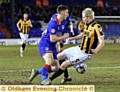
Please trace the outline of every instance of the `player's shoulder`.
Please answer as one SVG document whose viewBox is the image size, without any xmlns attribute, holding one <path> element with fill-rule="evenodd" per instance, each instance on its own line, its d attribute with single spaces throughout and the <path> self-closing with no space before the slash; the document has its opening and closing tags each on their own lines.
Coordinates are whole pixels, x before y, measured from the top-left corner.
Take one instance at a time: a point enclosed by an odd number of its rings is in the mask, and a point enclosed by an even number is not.
<svg viewBox="0 0 120 92">
<path fill-rule="evenodd" d="M 54 26 L 54 27 L 58 26 L 57 22 L 54 18 L 54 20 L 50 20 L 48 24 L 48 26 Z"/>
<path fill-rule="evenodd" d="M 54 18 L 59 14 L 56 13 L 52 15 L 52 18 Z"/>
<path fill-rule="evenodd" d="M 95 20 L 94 19 L 90 25 L 93 27 L 101 27 L 101 25 Z"/>
<path fill-rule="evenodd" d="M 22 19 L 20 19 L 19 18 L 18 23 L 22 22 Z"/>
<path fill-rule="evenodd" d="M 94 26 L 94 27 L 101 28 L 102 26 L 98 23 L 97 22 Z"/>
<path fill-rule="evenodd" d="M 56 13 L 52 15 L 51 20 L 55 19 L 58 14 Z"/>
<path fill-rule="evenodd" d="M 102 32 L 102 26 L 98 23 L 97 22 L 94 26 L 94 27 L 96 30 L 97 32 L 97 30 L 101 32 Z"/>
</svg>

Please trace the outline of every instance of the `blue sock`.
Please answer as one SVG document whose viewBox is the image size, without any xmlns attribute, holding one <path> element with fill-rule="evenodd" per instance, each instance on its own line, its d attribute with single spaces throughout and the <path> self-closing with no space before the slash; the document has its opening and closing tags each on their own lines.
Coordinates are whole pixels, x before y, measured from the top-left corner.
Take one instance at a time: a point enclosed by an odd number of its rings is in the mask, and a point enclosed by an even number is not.
<svg viewBox="0 0 120 92">
<path fill-rule="evenodd" d="M 42 68 L 42 81 L 43 81 L 48 78 L 49 70 L 48 68 Z"/>
<path fill-rule="evenodd" d="M 42 69 L 44 68 L 39 69 L 37 70 L 37 74 L 42 74 Z"/>
</svg>

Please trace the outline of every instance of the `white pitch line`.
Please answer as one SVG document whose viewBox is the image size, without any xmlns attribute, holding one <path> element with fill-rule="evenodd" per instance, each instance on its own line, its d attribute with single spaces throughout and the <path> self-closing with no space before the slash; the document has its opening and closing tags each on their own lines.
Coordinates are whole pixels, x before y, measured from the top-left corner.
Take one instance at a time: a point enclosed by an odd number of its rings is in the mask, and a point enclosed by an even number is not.
<svg viewBox="0 0 120 92">
<path fill-rule="evenodd" d="M 111 67 L 88 67 L 88 69 L 116 69 L 120 68 L 120 66 L 115 66 Z M 29 72 L 31 70 L 29 69 L 25 70 L 0 70 L 0 73 L 11 72 L 25 72 L 25 71 Z M 70 67 L 70 69 L 71 69 L 71 68 Z M 73 69 L 73 68 L 72 67 L 72 69 Z"/>
<path fill-rule="evenodd" d="M 111 67 L 91 67 L 89 68 L 88 66 L 88 69 L 111 69 L 116 68 L 120 68 L 120 66 L 113 66 Z"/>
<path fill-rule="evenodd" d="M 9 72 L 20 72 L 31 71 L 29 70 L 0 70 L 0 73 Z"/>
</svg>

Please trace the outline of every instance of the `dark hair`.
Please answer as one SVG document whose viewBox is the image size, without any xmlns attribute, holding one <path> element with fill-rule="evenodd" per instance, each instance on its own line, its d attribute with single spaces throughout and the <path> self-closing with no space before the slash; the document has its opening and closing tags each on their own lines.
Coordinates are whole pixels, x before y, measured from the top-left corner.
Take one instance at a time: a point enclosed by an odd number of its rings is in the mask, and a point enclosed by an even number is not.
<svg viewBox="0 0 120 92">
<path fill-rule="evenodd" d="M 68 9 L 65 5 L 59 5 L 57 8 L 57 13 L 61 14 L 60 13 L 60 12 Z"/>
</svg>

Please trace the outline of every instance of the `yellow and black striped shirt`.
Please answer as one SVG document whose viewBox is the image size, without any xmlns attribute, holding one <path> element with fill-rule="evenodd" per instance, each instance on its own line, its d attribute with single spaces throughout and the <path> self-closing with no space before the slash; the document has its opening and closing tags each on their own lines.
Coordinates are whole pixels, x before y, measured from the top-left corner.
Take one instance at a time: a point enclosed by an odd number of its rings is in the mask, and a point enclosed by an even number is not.
<svg viewBox="0 0 120 92">
<path fill-rule="evenodd" d="M 29 20 L 25 21 L 21 19 L 18 21 L 18 22 L 21 29 L 21 33 L 25 34 L 29 34 L 30 29 L 29 24 Z"/>
<path fill-rule="evenodd" d="M 91 52 L 91 49 L 95 49 L 97 47 L 98 41 L 98 37 L 102 36 L 103 35 L 102 28 L 100 25 L 101 24 L 98 24 L 94 19 L 93 21 L 86 25 L 85 24 L 85 28 L 83 32 L 83 36 L 82 41 L 79 46 L 80 46 L 81 50 L 86 53 L 90 54 L 94 54 Z"/>
</svg>

